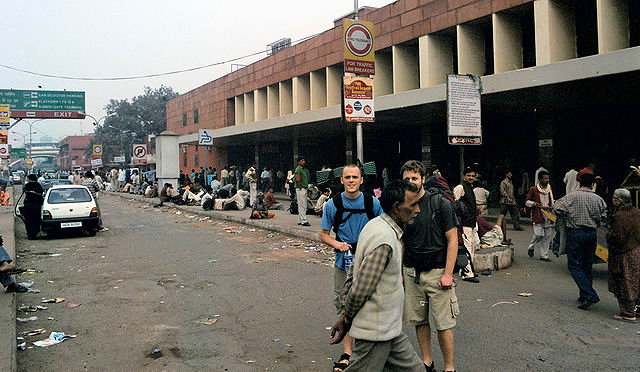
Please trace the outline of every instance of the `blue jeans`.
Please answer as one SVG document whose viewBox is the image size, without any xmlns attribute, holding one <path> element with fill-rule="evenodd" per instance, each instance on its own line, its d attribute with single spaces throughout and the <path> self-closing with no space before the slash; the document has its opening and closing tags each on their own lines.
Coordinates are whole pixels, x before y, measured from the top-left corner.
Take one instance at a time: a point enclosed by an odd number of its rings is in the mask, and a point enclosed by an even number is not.
<svg viewBox="0 0 640 372">
<path fill-rule="evenodd" d="M 599 301 L 599 297 L 593 287 L 593 274 L 592 267 L 595 257 L 595 253 L 597 242 L 597 234 L 595 229 L 587 228 L 573 229 L 575 228 L 567 228 L 566 233 L 567 237 L 566 242 L 566 248 L 568 268 L 579 289 L 579 298 L 583 300 L 595 302 Z"/>
<path fill-rule="evenodd" d="M 14 283 L 14 280 L 11 275 L 5 272 L 0 272 L 0 283 L 5 287 L 7 287 L 13 283 Z M 11 257 L 8 254 L 4 248 L 4 247 L 0 246 L 0 263 L 4 261 L 8 262 L 6 263 L 11 263 L 12 261 Z"/>
</svg>

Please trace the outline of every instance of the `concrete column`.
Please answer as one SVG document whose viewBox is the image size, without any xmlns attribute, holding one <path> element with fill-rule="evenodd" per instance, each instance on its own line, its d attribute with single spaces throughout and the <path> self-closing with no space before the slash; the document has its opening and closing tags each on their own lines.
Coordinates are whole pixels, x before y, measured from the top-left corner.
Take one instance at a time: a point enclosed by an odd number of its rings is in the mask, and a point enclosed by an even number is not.
<svg viewBox="0 0 640 372">
<path fill-rule="evenodd" d="M 255 119 L 256 121 L 263 120 L 267 119 L 268 115 L 267 100 L 267 88 L 262 88 L 254 91 L 254 107 Z"/>
<path fill-rule="evenodd" d="M 278 84 L 274 84 L 267 87 L 268 114 L 268 118 L 274 118 L 280 116 L 279 88 Z"/>
<path fill-rule="evenodd" d="M 346 160 L 346 164 L 349 164 L 354 162 L 353 146 L 353 136 L 350 134 L 346 134 L 345 137 Z"/>
<path fill-rule="evenodd" d="M 327 107 L 327 83 L 326 68 L 321 70 L 313 71 L 310 74 L 310 105 L 312 110 L 320 108 Z"/>
<path fill-rule="evenodd" d="M 341 65 L 333 65 L 326 68 L 326 82 L 327 102 L 327 106 L 339 105 L 342 101 L 341 92 L 342 92 L 343 76 L 343 69 Z"/>
<path fill-rule="evenodd" d="M 454 72 L 453 65 L 453 40 L 447 36 L 425 35 L 419 38 L 419 51 L 420 83 L 420 88 L 424 88 L 446 83 L 446 75 Z"/>
<path fill-rule="evenodd" d="M 234 104 L 235 116 L 235 123 L 236 125 L 245 123 L 244 118 L 244 95 L 239 95 L 241 96 L 237 96 L 233 99 L 235 100 Z"/>
<path fill-rule="evenodd" d="M 254 98 L 253 91 L 244 94 L 244 115 L 245 123 L 249 123 L 255 121 L 255 113 Z"/>
<path fill-rule="evenodd" d="M 575 16 L 571 5 L 560 0 L 535 0 L 534 5 L 535 39 L 536 49 L 536 65 L 543 65 L 565 60 L 576 58 L 577 54 Z"/>
<path fill-rule="evenodd" d="M 303 112 L 310 110 L 310 83 L 309 74 L 293 77 L 293 113 Z"/>
<path fill-rule="evenodd" d="M 181 152 L 180 151 L 178 142 L 179 136 L 169 130 L 156 135 L 156 176 L 158 181 L 158 185 L 161 186 L 165 183 L 170 183 L 177 189 L 180 168 L 179 164 Z"/>
<path fill-rule="evenodd" d="M 386 52 L 380 52 L 376 51 L 375 56 L 375 61 L 376 73 L 374 81 L 374 96 L 378 97 L 390 94 L 393 94 L 393 62 L 392 53 Z"/>
<path fill-rule="evenodd" d="M 605 53 L 630 47 L 629 16 L 629 11 L 628 0 L 597 0 L 596 4 L 597 10 L 598 49 L 600 53 Z"/>
<path fill-rule="evenodd" d="M 493 46 L 494 60 L 494 73 L 500 73 L 523 68 L 522 26 L 519 18 L 505 13 L 494 13 L 492 16 Z"/>
<path fill-rule="evenodd" d="M 280 115 L 282 116 L 287 115 L 293 113 L 293 101 L 292 80 L 287 80 L 279 82 L 279 95 Z"/>
<path fill-rule="evenodd" d="M 480 76 L 485 75 L 486 71 L 485 46 L 484 41 L 484 30 L 480 27 L 466 24 L 457 26 L 457 41 L 458 63 L 458 74 L 472 74 Z"/>
<path fill-rule="evenodd" d="M 393 92 L 396 93 L 420 88 L 419 87 L 420 78 L 419 75 L 418 48 L 404 45 L 394 45 L 392 49 L 393 79 Z"/>
</svg>

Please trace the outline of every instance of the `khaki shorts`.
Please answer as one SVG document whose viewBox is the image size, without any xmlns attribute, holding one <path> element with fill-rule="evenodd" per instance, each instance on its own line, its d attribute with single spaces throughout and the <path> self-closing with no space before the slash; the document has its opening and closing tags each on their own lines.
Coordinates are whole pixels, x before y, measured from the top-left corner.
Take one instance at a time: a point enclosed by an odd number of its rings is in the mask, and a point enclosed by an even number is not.
<svg viewBox="0 0 640 372">
<path fill-rule="evenodd" d="M 420 273 L 419 284 L 414 282 L 415 276 L 415 269 L 405 267 L 403 270 L 405 289 L 405 299 L 403 315 L 403 321 L 406 326 L 416 326 L 426 324 L 430 324 L 440 331 L 453 328 L 456 324 L 456 318 L 459 314 L 459 307 L 454 288 L 444 290 L 438 287 L 438 282 L 444 272 L 444 268 L 436 269 Z"/>
<path fill-rule="evenodd" d="M 336 307 L 337 315 L 341 315 L 341 305 L 339 299 L 341 294 L 343 290 L 347 275 L 346 271 L 334 266 L 334 287 L 333 298 L 334 306 Z"/>
</svg>

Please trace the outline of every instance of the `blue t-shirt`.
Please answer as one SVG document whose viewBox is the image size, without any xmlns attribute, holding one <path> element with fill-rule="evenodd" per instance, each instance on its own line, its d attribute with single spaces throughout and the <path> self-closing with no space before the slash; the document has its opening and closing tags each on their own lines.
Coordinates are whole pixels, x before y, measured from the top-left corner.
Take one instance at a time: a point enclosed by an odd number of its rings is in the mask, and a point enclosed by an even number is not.
<svg viewBox="0 0 640 372">
<path fill-rule="evenodd" d="M 341 241 L 349 243 L 353 243 L 357 242 L 361 231 L 369 220 L 366 213 L 356 213 L 349 217 L 346 222 L 342 223 L 339 227 L 338 232 Z M 325 204 L 323 213 L 321 227 L 322 229 L 331 231 L 337 209 L 334 204 L 332 198 Z M 343 205 L 345 209 L 364 209 L 364 195 L 362 192 L 356 199 L 350 199 L 345 196 L 343 191 L 341 195 Z M 336 252 L 335 257 L 335 266 L 345 270 L 344 263 L 344 256 L 345 252 Z M 375 216 L 381 215 L 383 211 L 379 202 L 374 196 L 373 199 L 373 209 Z M 342 218 L 344 220 L 351 213 L 344 211 Z"/>
</svg>

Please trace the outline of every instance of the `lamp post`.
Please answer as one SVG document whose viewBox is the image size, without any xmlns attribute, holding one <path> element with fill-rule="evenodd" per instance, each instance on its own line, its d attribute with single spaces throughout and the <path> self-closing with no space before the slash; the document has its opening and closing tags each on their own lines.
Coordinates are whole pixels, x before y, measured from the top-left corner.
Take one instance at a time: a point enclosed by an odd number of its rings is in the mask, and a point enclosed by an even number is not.
<svg viewBox="0 0 640 372">
<path fill-rule="evenodd" d="M 30 122 L 26 120 L 22 120 L 25 122 L 29 125 L 29 148 L 28 155 L 29 153 L 29 158 L 32 158 L 32 134 L 35 133 L 32 129 L 32 126 L 37 122 L 44 120 L 45 119 L 38 119 L 31 122 Z M 15 133 L 17 132 L 12 132 Z"/>
</svg>

